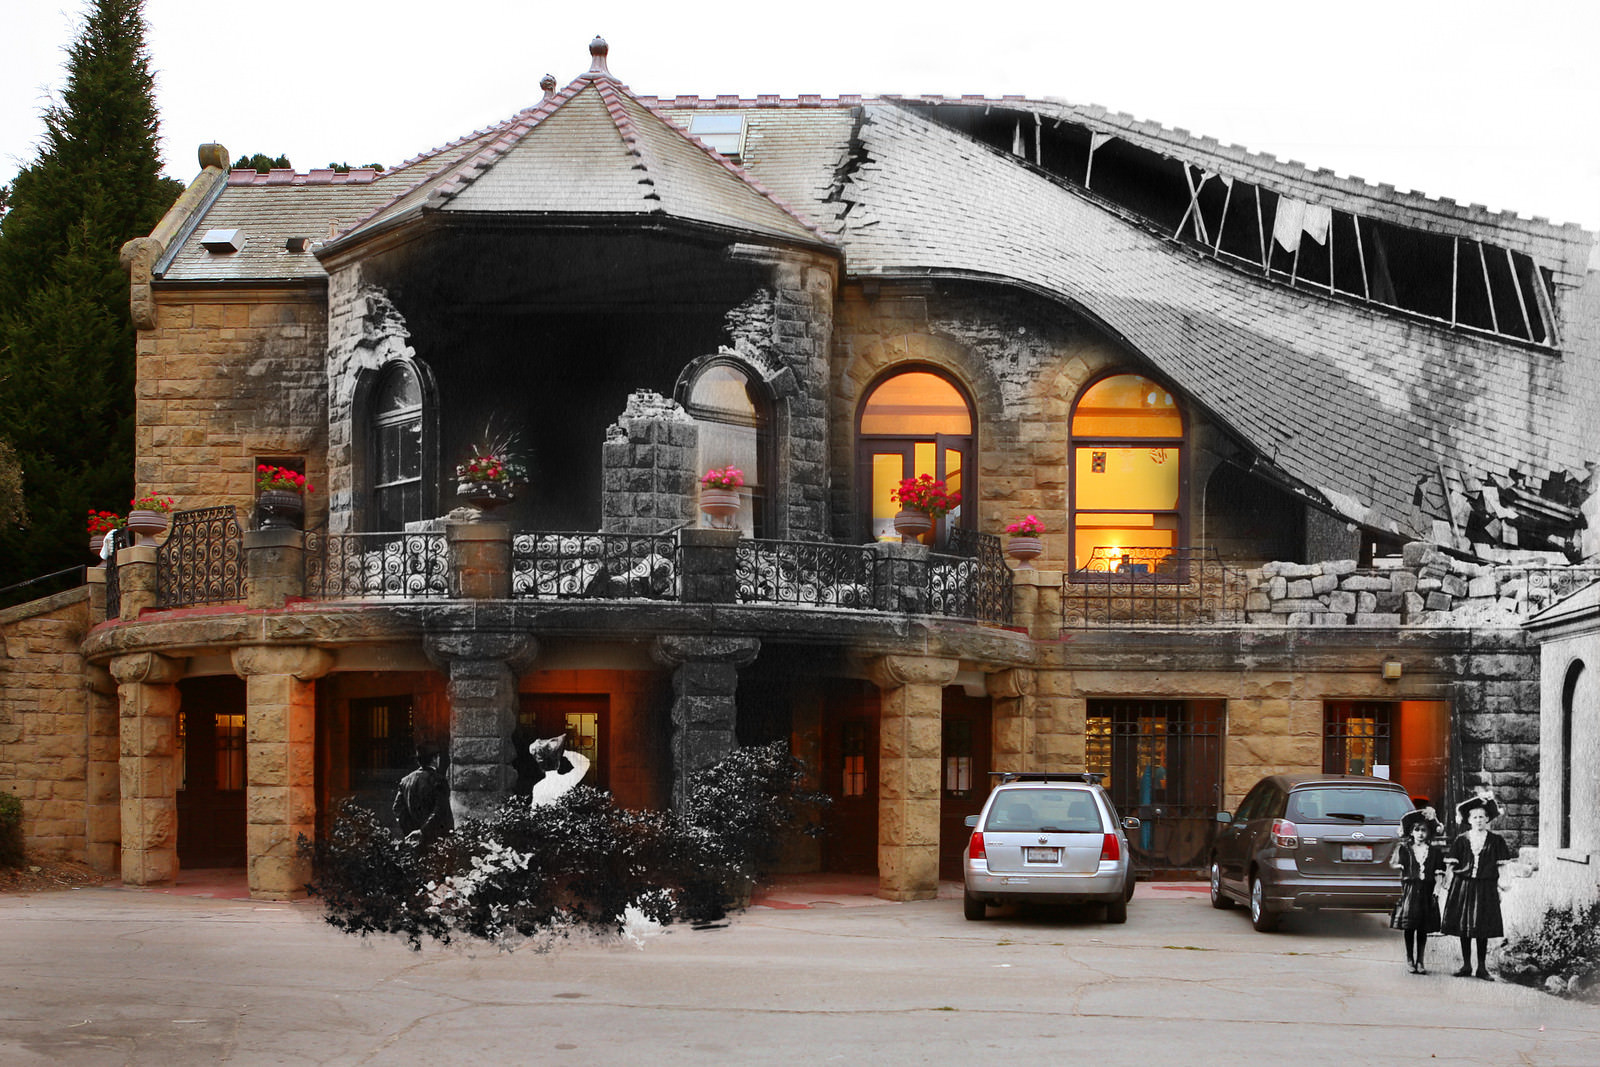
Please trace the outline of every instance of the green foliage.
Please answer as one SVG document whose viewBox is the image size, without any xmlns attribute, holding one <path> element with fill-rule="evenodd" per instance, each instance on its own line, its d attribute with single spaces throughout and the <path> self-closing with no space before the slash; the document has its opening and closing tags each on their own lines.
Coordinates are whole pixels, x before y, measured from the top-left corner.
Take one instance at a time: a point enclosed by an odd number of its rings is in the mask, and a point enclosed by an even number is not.
<svg viewBox="0 0 1600 1067">
<path fill-rule="evenodd" d="M 1559 994 L 1600 1002 L 1600 899 L 1572 907 L 1557 907 L 1546 913 L 1537 932 L 1509 940 L 1502 946 L 1495 968 L 1502 977 L 1520 984 L 1546 988 Z"/>
<path fill-rule="evenodd" d="M 708 772 L 686 813 L 635 811 L 618 807 L 608 793 L 581 785 L 551 804 L 529 810 L 526 798 L 514 798 L 489 820 L 467 823 L 426 847 L 395 840 L 391 829 L 373 813 L 350 804 L 343 807 L 327 840 L 301 844 L 313 857 L 317 877 L 312 890 L 326 905 L 326 921 L 345 932 L 398 934 L 418 949 L 425 937 L 447 943 L 457 937 L 508 943 L 531 938 L 542 946 L 577 929 L 617 933 L 629 908 L 657 922 L 708 922 L 721 918 L 740 898 L 787 833 L 802 829 L 801 816 L 813 798 L 800 790 L 798 766 L 782 744 L 741 751 Z"/>
<path fill-rule="evenodd" d="M 20 799 L 8 792 L 0 791 L 0 867 L 20 867 L 25 860 L 22 830 L 23 809 Z"/>
<path fill-rule="evenodd" d="M 69 54 L 66 86 L 44 113 L 45 134 L 38 157 L 15 177 L 8 190 L 9 210 L 0 221 L 0 424 L 15 451 L 32 519 L 26 527 L 0 522 L 0 586 L 83 562 L 82 514 L 90 507 L 115 507 L 132 494 L 134 335 L 129 312 L 128 281 L 117 260 L 123 242 L 150 232 L 183 187 L 160 176 L 157 115 L 144 37 L 143 0 L 94 0 Z"/>
<path fill-rule="evenodd" d="M 340 173 L 346 173 L 353 169 L 351 165 L 346 162 L 330 162 L 326 167 Z M 369 163 L 364 165 L 363 164 L 361 169 L 371 169 L 382 173 L 386 168 L 380 163 Z"/>
<path fill-rule="evenodd" d="M 275 158 L 259 152 L 249 155 L 241 155 L 232 165 L 233 170 L 255 170 L 259 173 L 265 173 L 273 169 L 283 169 L 292 168 L 292 164 L 286 155 L 280 155 Z"/>
</svg>

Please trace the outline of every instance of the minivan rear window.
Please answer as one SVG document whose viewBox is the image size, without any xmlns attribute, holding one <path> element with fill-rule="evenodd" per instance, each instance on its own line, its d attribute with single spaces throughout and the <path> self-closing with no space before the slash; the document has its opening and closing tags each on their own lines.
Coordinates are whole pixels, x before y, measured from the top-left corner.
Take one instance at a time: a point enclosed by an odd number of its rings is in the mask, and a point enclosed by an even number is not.
<svg viewBox="0 0 1600 1067">
<path fill-rule="evenodd" d="M 1363 822 L 1397 823 L 1414 805 L 1403 790 L 1375 788 L 1321 786 L 1295 790 L 1290 793 L 1285 816 L 1291 822 Z"/>
<path fill-rule="evenodd" d="M 994 799 L 984 829 L 993 832 L 1103 832 L 1100 811 L 1093 794 L 1087 790 L 1049 789 L 1031 788 L 1005 791 Z"/>
</svg>

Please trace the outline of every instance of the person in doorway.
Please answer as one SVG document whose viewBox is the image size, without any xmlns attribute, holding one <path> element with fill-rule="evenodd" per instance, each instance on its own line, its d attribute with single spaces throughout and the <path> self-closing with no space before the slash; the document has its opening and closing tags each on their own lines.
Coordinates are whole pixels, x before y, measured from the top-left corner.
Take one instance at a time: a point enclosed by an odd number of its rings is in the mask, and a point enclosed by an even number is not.
<svg viewBox="0 0 1600 1067">
<path fill-rule="evenodd" d="M 1460 937 L 1462 964 L 1455 976 L 1492 980 L 1486 966 L 1487 941 L 1504 935 L 1499 895 L 1500 866 L 1511 859 L 1509 847 L 1504 838 L 1487 828 L 1499 813 L 1497 802 L 1487 788 L 1479 787 L 1475 795 L 1457 805 L 1458 822 L 1465 822 L 1469 828 L 1454 839 L 1445 860 L 1450 872 L 1450 882 L 1442 922 L 1443 932 Z M 1477 950 L 1476 970 L 1472 965 L 1472 947 L 1475 942 Z"/>
<path fill-rule="evenodd" d="M 1418 809 L 1408 813 L 1402 818 L 1402 838 L 1390 861 L 1401 872 L 1402 894 L 1391 915 L 1390 926 L 1403 931 L 1410 973 L 1426 974 L 1425 963 L 1426 942 L 1429 934 L 1438 932 L 1441 926 L 1441 917 L 1435 890 L 1444 876 L 1445 866 L 1442 851 L 1432 843 L 1437 829 L 1425 810 Z"/>
<path fill-rule="evenodd" d="M 451 823 L 447 782 L 440 767 L 438 754 L 430 749 L 420 747 L 416 752 L 417 768 L 402 778 L 394 798 L 392 809 L 402 838 L 410 844 L 429 844 L 449 830 Z"/>
</svg>

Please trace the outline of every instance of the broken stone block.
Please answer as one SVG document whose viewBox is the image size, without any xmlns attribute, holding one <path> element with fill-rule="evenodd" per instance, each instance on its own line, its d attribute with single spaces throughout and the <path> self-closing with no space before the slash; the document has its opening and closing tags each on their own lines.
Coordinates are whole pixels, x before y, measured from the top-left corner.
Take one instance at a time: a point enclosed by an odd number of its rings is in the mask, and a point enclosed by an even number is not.
<svg viewBox="0 0 1600 1067">
<path fill-rule="evenodd" d="M 1345 590 L 1358 592 L 1365 591 L 1371 592 L 1384 591 L 1390 591 L 1393 587 L 1391 578 L 1387 576 L 1367 575 L 1352 575 L 1343 579 L 1339 587 Z"/>
<path fill-rule="evenodd" d="M 1348 625 L 1348 617 L 1341 613 L 1330 612 L 1319 615 L 1311 616 L 1311 625 L 1316 627 L 1343 626 Z"/>
<path fill-rule="evenodd" d="M 1482 597 L 1484 598 L 1496 596 L 1498 591 L 1498 582 L 1492 574 L 1486 574 L 1472 578 L 1467 585 L 1467 595 L 1476 598 Z"/>
<path fill-rule="evenodd" d="M 1353 559 L 1325 561 L 1322 564 L 1322 574 L 1337 577 L 1353 574 L 1357 569 L 1357 561 Z"/>
<path fill-rule="evenodd" d="M 1314 595 L 1321 595 L 1329 592 L 1337 588 L 1340 580 L 1334 575 L 1324 574 L 1311 579 L 1311 588 Z"/>
<path fill-rule="evenodd" d="M 1302 579 L 1315 577 L 1323 573 L 1319 564 L 1305 564 L 1285 563 L 1280 565 L 1279 574 L 1286 578 L 1293 579 Z"/>
<path fill-rule="evenodd" d="M 1414 618 L 1420 615 L 1424 610 L 1425 602 L 1422 594 L 1415 592 L 1405 592 L 1404 597 L 1404 612 L 1407 617 Z"/>
<path fill-rule="evenodd" d="M 1377 603 L 1377 594 L 1363 591 L 1356 594 L 1356 612 L 1361 613 L 1370 613 L 1376 611 Z"/>
<path fill-rule="evenodd" d="M 1315 595 L 1311 581 L 1306 579 L 1294 579 L 1287 581 L 1286 595 L 1290 598 L 1308 598 Z"/>
<path fill-rule="evenodd" d="M 1358 612 L 1354 619 L 1354 625 L 1359 626 L 1382 627 L 1397 627 L 1401 625 L 1401 616 L 1397 613 L 1369 612 Z"/>
<path fill-rule="evenodd" d="M 1416 569 L 1426 563 L 1436 559 L 1441 555 L 1435 546 L 1427 542 L 1416 541 L 1406 543 L 1402 549 L 1402 556 L 1408 568 Z"/>
<path fill-rule="evenodd" d="M 1442 583 L 1440 579 L 1436 577 L 1428 577 L 1419 579 L 1416 585 L 1416 591 L 1420 593 L 1425 594 L 1442 589 Z"/>
<path fill-rule="evenodd" d="M 1315 616 L 1304 612 L 1297 612 L 1285 616 L 1287 619 L 1287 625 L 1293 627 L 1301 627 L 1310 626 Z"/>
<path fill-rule="evenodd" d="M 1428 611 L 1449 612 L 1453 607 L 1453 599 L 1449 594 L 1438 591 L 1433 591 L 1426 594 L 1424 607 Z"/>
<path fill-rule="evenodd" d="M 1271 607 L 1271 598 L 1264 592 L 1252 592 L 1247 595 L 1245 607 L 1247 612 L 1256 613 L 1265 612 L 1270 613 Z"/>
<path fill-rule="evenodd" d="M 1348 615 L 1355 612 L 1358 606 L 1356 594 L 1340 590 L 1329 594 L 1327 601 L 1328 610 L 1335 613 Z"/>
<path fill-rule="evenodd" d="M 1275 613 L 1284 614 L 1305 613 L 1310 614 L 1318 614 L 1328 611 L 1328 606 L 1321 601 L 1313 598 L 1301 598 L 1293 599 L 1285 598 L 1272 601 L 1271 611 Z"/>
<path fill-rule="evenodd" d="M 1466 580 L 1456 574 L 1448 574 L 1441 579 L 1441 590 L 1453 597 L 1465 597 L 1468 593 L 1469 584 Z"/>
<path fill-rule="evenodd" d="M 1391 587 L 1395 592 L 1405 593 L 1415 591 L 1419 579 L 1413 571 L 1399 570 L 1389 575 Z"/>
<path fill-rule="evenodd" d="M 1279 600 L 1283 598 L 1287 595 L 1287 580 L 1281 576 L 1275 576 L 1270 579 L 1268 591 L 1270 597 L 1274 600 Z"/>
<path fill-rule="evenodd" d="M 1404 594 L 1396 592 L 1380 592 L 1374 594 L 1375 600 L 1375 611 L 1382 613 L 1403 613 L 1405 603 Z"/>
</svg>

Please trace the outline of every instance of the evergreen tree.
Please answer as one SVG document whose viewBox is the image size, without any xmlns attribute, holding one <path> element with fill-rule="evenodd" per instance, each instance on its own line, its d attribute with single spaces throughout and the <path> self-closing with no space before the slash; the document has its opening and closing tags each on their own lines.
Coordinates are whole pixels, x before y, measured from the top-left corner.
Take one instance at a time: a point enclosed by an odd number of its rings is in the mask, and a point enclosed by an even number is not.
<svg viewBox="0 0 1600 1067">
<path fill-rule="evenodd" d="M 237 170 L 253 169 L 260 173 L 264 173 L 276 168 L 281 169 L 289 169 L 293 166 L 288 157 L 284 155 L 272 157 L 260 152 L 248 155 L 241 155 L 232 165 L 232 169 Z"/>
<path fill-rule="evenodd" d="M 134 345 L 126 278 L 117 259 L 123 242 L 150 232 L 183 187 L 161 177 L 154 86 L 144 39 L 143 0 L 92 0 L 80 32 L 68 52 L 67 81 L 58 101 L 44 110 L 45 135 L 37 159 L 18 174 L 7 189 L 7 210 L 0 222 L 0 423 L 21 465 L 29 523 L 0 527 L 0 586 L 86 561 L 85 513 L 92 507 L 123 511 L 132 492 Z"/>
</svg>

